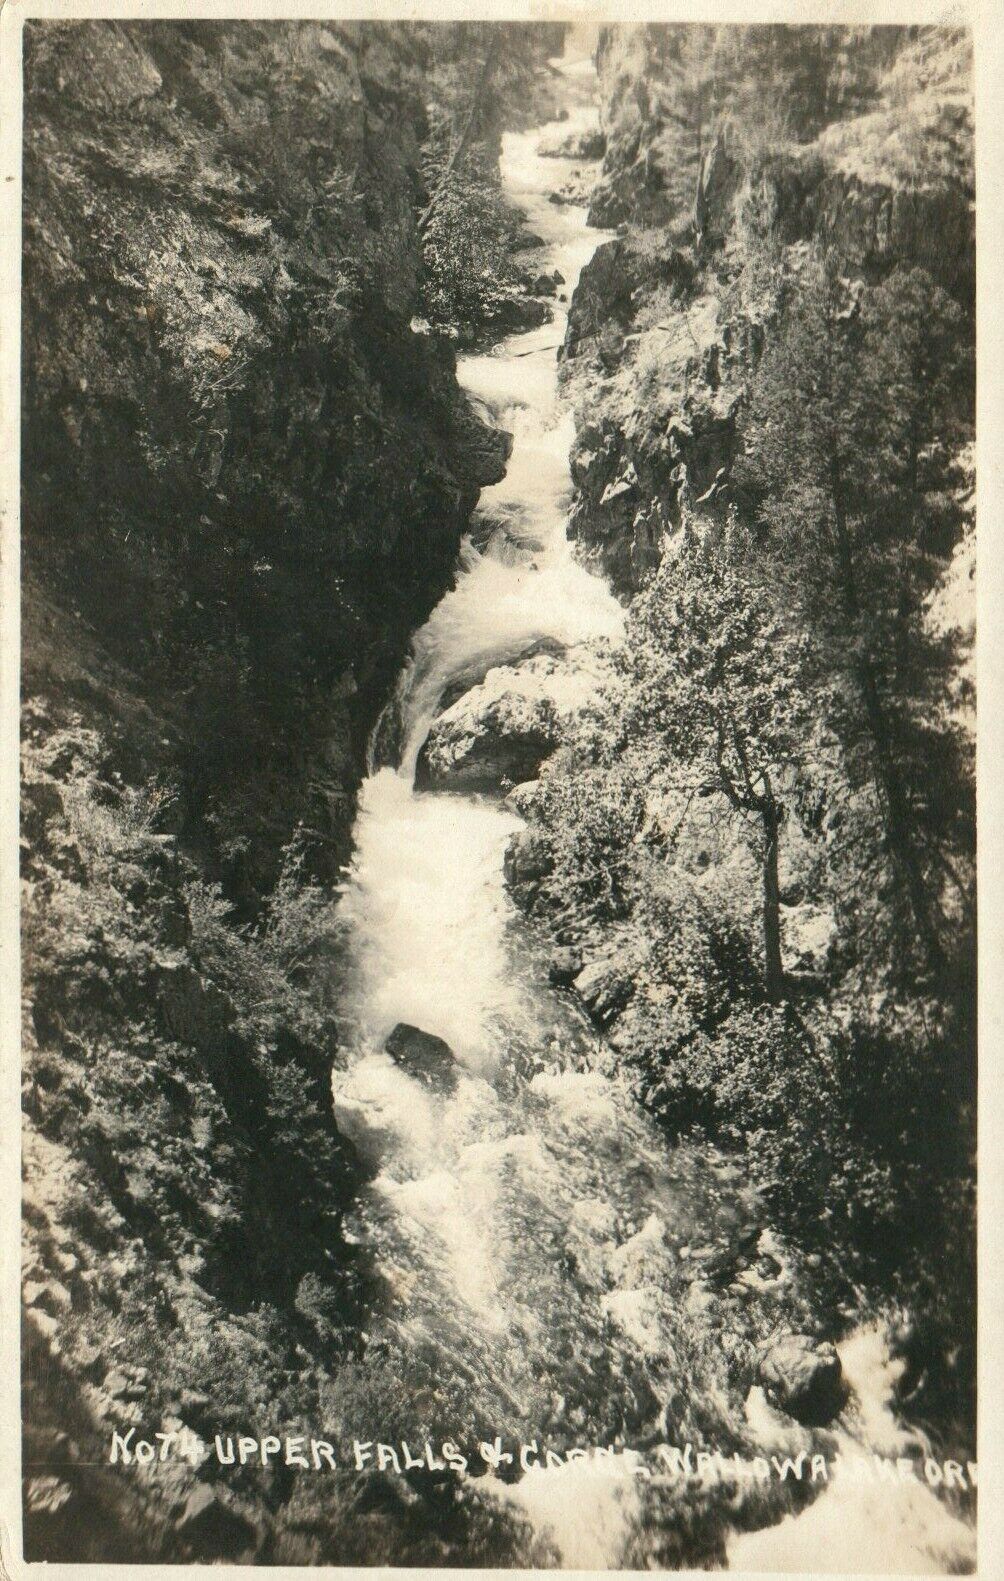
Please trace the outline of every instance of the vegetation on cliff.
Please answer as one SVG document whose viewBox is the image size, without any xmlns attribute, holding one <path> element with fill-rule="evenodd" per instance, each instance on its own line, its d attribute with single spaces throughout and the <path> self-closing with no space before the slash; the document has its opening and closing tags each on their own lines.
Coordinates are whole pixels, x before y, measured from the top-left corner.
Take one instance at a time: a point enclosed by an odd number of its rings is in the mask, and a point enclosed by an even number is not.
<svg viewBox="0 0 1004 1581">
<path fill-rule="evenodd" d="M 418 220 L 422 239 L 424 308 L 431 324 L 463 345 L 489 344 L 515 329 L 547 320 L 547 307 L 533 296 L 534 277 L 520 261 L 522 216 L 501 194 L 498 161 L 503 129 L 548 118 L 554 99 L 546 62 L 549 54 L 561 52 L 561 26 L 469 23 L 434 28 L 436 67 L 430 80 L 435 99 L 430 107 L 429 128 L 422 150 L 422 171 L 429 198 Z"/>
<path fill-rule="evenodd" d="M 430 293 L 417 220 L 429 194 L 424 140 L 451 109 L 422 102 L 430 83 L 463 71 L 478 40 L 461 29 L 300 25 L 194 23 L 32 25 L 26 32 L 24 526 L 27 571 L 92 629 L 178 724 L 176 777 L 186 837 L 204 844 L 217 872 L 250 909 L 277 874 L 282 848 L 299 822 L 310 828 L 315 865 L 331 877 L 344 857 L 363 743 L 414 629 L 442 592 L 479 486 L 501 476 L 503 438 L 483 428 L 457 390 L 448 342 L 410 329 Z M 468 289 L 469 261 L 456 261 L 456 291 Z M 482 166 L 494 150 L 477 143 Z"/>
<path fill-rule="evenodd" d="M 367 735 L 416 628 L 445 590 L 479 487 L 502 476 L 509 438 L 478 419 L 458 389 L 450 340 L 412 326 L 430 311 L 431 273 L 420 221 L 431 199 L 429 151 L 460 116 L 484 39 L 481 28 L 264 22 L 36 23 L 25 27 L 23 406 L 23 793 L 26 1400 L 26 1510 L 29 1553 L 43 1559 L 260 1556 L 291 1486 L 288 1473 L 241 1475 L 242 1514 L 227 1489 L 208 1490 L 184 1463 L 158 1485 L 102 1478 L 111 1427 L 171 1422 L 200 1433 L 230 1424 L 321 1422 L 323 1379 L 355 1352 L 361 1276 L 341 1219 L 360 1177 L 354 1151 L 336 1129 L 329 1090 L 343 972 L 330 886 L 345 859 Z M 510 38 L 507 57 L 531 86 L 555 41 L 546 28 Z M 487 191 L 499 133 L 499 99 L 469 149 Z M 488 317 L 461 258 L 453 275 L 473 333 Z"/>
<path fill-rule="evenodd" d="M 572 533 L 630 599 L 626 640 L 591 710 L 561 726 L 562 743 L 519 802 L 531 819 L 532 865 L 511 864 L 516 895 L 581 969 L 575 983 L 654 1110 L 674 1133 L 696 1126 L 743 1150 L 782 1223 L 820 1257 L 844 1308 L 893 1301 L 909 1312 L 911 1411 L 957 1444 L 972 1440 L 974 1311 L 975 837 L 969 622 L 963 606 L 945 611 L 946 590 L 972 537 L 971 114 L 967 39 L 948 31 L 646 28 L 608 30 L 600 49 L 608 152 L 593 214 L 621 229 L 583 274 L 564 351 L 578 422 Z M 923 216 L 938 215 L 947 244 L 935 258 Z"/>
<path fill-rule="evenodd" d="M 368 1266 L 343 1220 L 361 1171 L 332 1114 L 329 1076 L 338 1043 L 343 941 L 328 898 L 345 857 L 365 739 L 417 626 L 443 592 L 479 488 L 502 477 L 509 445 L 459 398 L 452 344 L 473 345 L 547 314 L 518 260 L 519 218 L 501 199 L 496 169 L 500 129 L 546 93 L 554 30 L 458 25 L 30 23 L 26 31 L 24 442 L 26 1463 L 29 1551 L 40 1557 L 440 1563 L 498 1558 L 494 1515 L 433 1476 L 299 1480 L 282 1466 L 104 1480 L 109 1428 L 296 1433 L 302 1424 L 373 1419 L 408 1437 L 417 1408 L 378 1349 L 356 1364 Z M 924 29 L 642 28 L 608 30 L 600 46 L 607 156 L 592 215 L 622 231 L 588 266 L 572 307 L 564 363 L 577 410 L 573 536 L 629 602 L 626 641 L 596 664 L 603 681 L 591 707 L 546 708 L 531 684 L 499 699 L 485 681 L 447 709 L 419 771 L 496 789 L 507 766 L 540 778 L 513 796 L 529 823 L 507 865 L 514 893 L 557 944 L 552 980 L 574 986 L 667 1133 L 711 1133 L 726 1171 L 735 1149 L 838 1317 L 897 1302 L 911 1414 L 957 1455 L 972 1436 L 974 822 L 967 636 L 945 593 L 971 529 L 971 148 L 966 38 Z M 519 752 L 464 734 L 471 707 Z M 548 1227 L 535 1255 L 567 1256 Z M 561 1341 L 579 1368 L 581 1331 Z"/>
</svg>

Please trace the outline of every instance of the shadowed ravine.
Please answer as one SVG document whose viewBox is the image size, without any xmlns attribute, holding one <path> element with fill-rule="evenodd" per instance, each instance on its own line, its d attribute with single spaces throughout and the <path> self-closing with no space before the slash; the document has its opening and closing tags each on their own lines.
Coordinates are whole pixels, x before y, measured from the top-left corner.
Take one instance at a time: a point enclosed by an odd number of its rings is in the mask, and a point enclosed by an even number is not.
<svg viewBox="0 0 1004 1581">
<path fill-rule="evenodd" d="M 660 1471 L 659 1443 L 699 1446 L 747 1456 L 862 1448 L 884 1455 L 916 1454 L 918 1440 L 895 1421 L 889 1406 L 895 1375 L 878 1328 L 860 1330 L 840 1347 L 850 1400 L 834 1429 L 814 1432 L 773 1414 L 758 1390 L 737 1391 L 711 1276 L 763 1229 L 759 1205 L 736 1163 L 707 1145 L 669 1146 L 634 1099 L 612 1056 L 567 997 L 548 987 L 546 969 L 505 894 L 502 857 L 519 817 L 490 798 L 415 791 L 416 760 L 445 693 L 549 639 L 565 648 L 619 633 L 622 610 L 607 587 L 577 564 L 566 537 L 572 421 L 559 396 L 557 348 L 565 331 L 565 305 L 556 302 L 554 321 L 460 364 L 460 382 L 515 439 L 506 479 L 481 495 L 481 516 L 508 531 L 464 548 L 455 584 L 418 634 L 398 691 L 400 765 L 375 770 L 361 789 L 354 867 L 341 904 L 353 939 L 355 1055 L 333 1078 L 336 1118 L 368 1163 L 372 1179 L 355 1207 L 350 1231 L 371 1253 L 381 1293 L 367 1330 L 359 1408 L 350 1424 L 359 1439 L 437 1450 L 448 1440 L 469 1462 L 468 1496 L 502 1512 L 496 1562 L 633 1568 L 713 1562 L 797 1571 L 825 1560 L 833 1569 L 965 1569 L 972 1535 L 922 1483 L 864 1489 L 835 1484 L 703 1488 Z M 568 297 L 603 233 L 586 229 L 585 209 L 547 201 L 566 173 L 562 161 L 537 156 L 539 140 L 589 120 L 590 63 L 565 58 L 569 122 L 505 137 L 502 171 L 507 192 L 545 244 L 542 268 L 560 270 Z M 455 1064 L 423 1083 L 383 1047 L 398 1022 L 446 1040 Z M 781 1254 L 777 1288 L 754 1295 L 750 1340 L 769 1330 L 775 1309 L 789 1326 L 812 1309 Z M 592 1457 L 593 1448 L 642 1451 L 648 1476 Z M 497 1440 L 514 1459 L 487 1470 L 477 1446 Z M 527 1471 L 518 1466 L 518 1445 L 528 1445 Z"/>
</svg>

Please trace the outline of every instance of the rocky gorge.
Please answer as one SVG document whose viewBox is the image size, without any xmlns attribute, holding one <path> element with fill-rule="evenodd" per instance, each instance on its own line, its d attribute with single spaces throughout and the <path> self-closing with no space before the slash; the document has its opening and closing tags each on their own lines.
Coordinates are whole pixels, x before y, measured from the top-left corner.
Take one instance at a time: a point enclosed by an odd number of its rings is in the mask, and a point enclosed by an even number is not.
<svg viewBox="0 0 1004 1581">
<path fill-rule="evenodd" d="M 756 379 L 782 341 L 820 246 L 835 255 L 846 322 L 901 265 L 924 269 L 972 327 L 966 40 L 919 30 L 608 28 L 588 49 L 544 29 L 513 32 L 510 69 L 479 129 L 470 190 L 444 177 L 465 136 L 457 85 L 494 47 L 472 28 L 160 25 L 41 30 L 28 44 L 25 481 L 26 1454 L 28 1530 L 38 1557 L 221 1557 L 301 1563 L 750 1564 L 867 1532 L 882 1568 L 911 1523 L 911 1563 L 967 1566 L 973 1498 L 965 1475 L 938 1498 L 917 1479 L 890 1513 L 817 1483 L 716 1491 L 707 1477 L 598 1482 L 581 1444 L 624 1455 L 675 1446 L 796 1456 L 971 1455 L 968 1316 L 932 1297 L 930 1251 L 911 1261 L 918 1170 L 937 1216 L 967 1212 L 965 1033 L 943 971 L 921 977 L 959 1069 L 960 1127 L 932 1145 L 914 1111 L 939 1100 L 940 1049 L 918 1078 L 883 1021 L 867 1032 L 907 1149 L 902 1159 L 862 1121 L 860 994 L 913 1035 L 913 997 L 863 956 L 833 888 L 826 829 L 872 829 L 867 771 L 824 795 L 785 760 L 775 846 L 782 984 L 764 993 L 757 960 L 759 848 L 701 786 L 698 826 L 674 776 L 693 742 L 679 733 L 668 767 L 639 700 L 672 696 L 677 665 L 651 675 L 665 605 L 691 587 L 683 555 L 751 529 L 768 485 L 750 464 L 764 425 Z M 99 1467 L 108 1428 L 147 1430 L 279 1434 L 322 1425 L 342 1468 L 319 1483 L 266 1460 L 123 1477 Z M 929 612 L 949 635 L 945 712 L 964 734 L 968 694 L 950 581 L 966 583 L 965 461 L 938 488 Z M 498 203 L 489 286 L 473 301 L 439 246 Z M 737 618 L 726 572 L 697 558 L 685 651 Z M 792 669 L 783 718 L 824 717 L 831 691 Z M 960 378 L 932 449 L 966 456 L 966 383 Z M 748 739 L 759 747 L 765 682 L 749 665 L 737 683 L 756 701 Z M 773 673 L 794 662 L 775 624 L 766 627 Z M 366 1444 L 362 1478 L 339 1446 Z M 85 113 L 70 153 L 61 118 Z M 932 219 L 957 245 L 930 250 Z M 915 1196 L 889 1199 L 898 1168 Z"/>
<path fill-rule="evenodd" d="M 105 1457 L 104 1432 L 154 1408 L 197 1429 L 220 1409 L 222 1389 L 241 1416 L 292 1386 L 312 1391 L 310 1358 L 351 1340 L 357 1274 L 338 1227 L 358 1170 L 327 1099 L 338 941 L 326 889 L 346 858 L 367 737 L 412 634 L 446 586 L 479 489 L 503 476 L 510 437 L 478 416 L 457 386 L 451 339 L 412 328 L 423 312 L 420 213 L 428 198 L 429 80 L 439 115 L 448 113 L 476 39 L 463 29 L 192 23 L 30 23 L 25 32 L 23 395 L 23 803 L 27 1514 L 29 1555 L 105 1559 L 243 1551 L 264 1539 L 214 1495 L 137 1493 L 91 1469 Z M 528 92 L 546 93 L 546 29 L 511 50 Z M 517 272 L 508 286 L 510 317 L 546 315 Z M 494 100 L 476 127 L 489 164 L 500 133 Z M 265 1338 L 272 1296 L 292 1315 L 284 1339 Z M 30 1468 L 65 1463 L 67 1482 Z"/>
</svg>

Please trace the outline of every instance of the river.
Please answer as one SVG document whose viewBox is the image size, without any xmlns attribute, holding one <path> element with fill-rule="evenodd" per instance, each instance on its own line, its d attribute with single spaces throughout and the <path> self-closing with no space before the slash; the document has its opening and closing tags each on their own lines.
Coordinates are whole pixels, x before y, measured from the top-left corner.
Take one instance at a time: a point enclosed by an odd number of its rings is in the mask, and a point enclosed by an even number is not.
<svg viewBox="0 0 1004 1581">
<path fill-rule="evenodd" d="M 467 1514 L 436 1515 L 459 1534 L 447 1562 L 643 1569 L 701 1563 L 803 1571 L 810 1565 L 939 1573 L 948 1563 L 964 1569 L 972 1534 L 923 1483 L 904 1489 L 763 1489 L 689 1484 L 659 1468 L 657 1444 L 693 1442 L 747 1455 L 856 1446 L 904 1453 L 918 1442 L 890 1414 L 894 1373 L 879 1328 L 862 1329 L 842 1350 L 853 1393 L 835 1434 L 810 1434 L 773 1414 L 758 1391 L 740 1391 L 706 1267 L 765 1234 L 760 1206 L 737 1161 L 702 1143 L 671 1147 L 635 1101 L 611 1054 L 567 997 L 547 986 L 546 967 L 505 893 L 502 857 L 520 817 L 502 800 L 414 789 L 416 760 L 444 699 L 546 640 L 572 652 L 565 684 L 591 684 L 575 653 L 594 638 L 618 639 L 623 611 L 603 582 L 577 565 L 566 536 L 572 420 L 559 391 L 557 348 L 564 335 L 567 303 L 555 301 L 553 321 L 460 363 L 459 380 L 515 439 L 506 478 L 480 499 L 482 551 L 465 542 L 455 582 L 418 635 L 398 689 L 399 763 L 374 769 L 362 787 L 351 873 L 342 900 L 356 974 L 348 1009 L 354 1053 L 333 1075 L 335 1113 L 372 1172 L 349 1220 L 349 1234 L 366 1247 L 380 1286 L 362 1357 L 333 1406 L 346 1433 L 441 1463 L 444 1441 L 470 1464 L 446 1471 Z M 538 267 L 561 272 L 567 298 L 603 234 L 587 228 L 584 208 L 548 199 L 581 162 L 540 157 L 537 147 L 594 119 L 592 62 L 573 45 L 561 62 L 569 119 L 504 137 L 502 183 L 544 243 Z M 446 1040 L 454 1060 L 443 1080 L 428 1086 L 383 1047 L 398 1022 Z M 653 1475 L 643 1475 L 624 1449 L 643 1451 Z M 778 1310 L 799 1310 L 800 1294 L 788 1287 Z M 437 1554 L 416 1539 L 416 1563 Z"/>
</svg>

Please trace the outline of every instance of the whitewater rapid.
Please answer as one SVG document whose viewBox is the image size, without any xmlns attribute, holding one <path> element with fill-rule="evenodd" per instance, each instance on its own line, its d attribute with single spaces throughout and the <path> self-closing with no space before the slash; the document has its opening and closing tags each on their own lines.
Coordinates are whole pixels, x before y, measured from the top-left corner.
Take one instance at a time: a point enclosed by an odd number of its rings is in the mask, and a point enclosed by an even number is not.
<svg viewBox="0 0 1004 1581">
<path fill-rule="evenodd" d="M 347 1222 L 350 1237 L 365 1246 L 379 1274 L 382 1299 L 368 1326 L 369 1371 L 394 1402 L 401 1433 L 435 1442 L 532 1441 L 539 1449 L 523 1476 L 497 1471 L 470 1481 L 471 1495 L 517 1523 L 498 1563 L 545 1563 L 584 1569 L 657 1566 L 675 1551 L 664 1540 L 678 1509 L 678 1491 L 664 1482 L 614 1476 L 569 1448 L 583 1443 L 628 1447 L 688 1378 L 739 1435 L 749 1424 L 728 1405 L 727 1359 L 703 1342 L 690 1247 L 726 1243 L 744 1231 L 751 1203 L 731 1161 L 711 1147 L 672 1149 L 633 1098 L 613 1059 L 568 1000 L 548 989 L 546 973 L 505 892 L 503 854 L 521 819 L 499 799 L 415 790 L 417 757 L 445 698 L 546 641 L 566 649 L 621 636 L 624 613 L 606 585 L 577 564 L 567 538 L 573 424 L 559 388 L 557 349 L 564 336 L 568 302 L 555 301 L 552 321 L 458 364 L 460 384 L 515 439 L 505 479 L 481 495 L 479 542 L 462 548 L 455 582 L 416 637 L 398 689 L 400 762 L 371 772 L 361 790 L 352 869 L 340 904 L 352 943 L 354 979 L 347 1011 L 354 1053 L 332 1078 L 336 1118 L 369 1166 L 370 1179 Z M 855 1571 L 859 1557 L 892 1556 L 905 1521 L 914 1525 L 907 1556 L 917 1573 L 966 1550 L 969 1532 L 922 1488 L 909 1506 L 860 1509 L 868 1540 L 855 1552 L 855 1508 L 834 1491 L 768 1529 L 728 1539 L 728 1562 L 796 1571 L 824 1545 L 828 1564 Z M 595 120 L 590 60 L 574 51 L 555 64 L 566 76 L 569 119 L 503 138 L 502 184 L 545 245 L 535 267 L 560 273 L 567 301 L 603 233 L 588 229 L 583 208 L 548 200 L 582 162 L 541 157 L 537 146 L 583 129 Z M 425 1087 L 383 1047 L 398 1022 L 446 1040 L 456 1064 L 448 1090 Z M 886 1428 L 891 1379 L 870 1353 L 855 1375 L 869 1399 L 851 1433 L 869 1416 Z M 374 1404 L 371 1422 L 357 1413 L 346 1426 L 375 1440 L 390 1435 L 391 1407 Z M 505 553 L 491 535 L 505 527 Z"/>
</svg>

